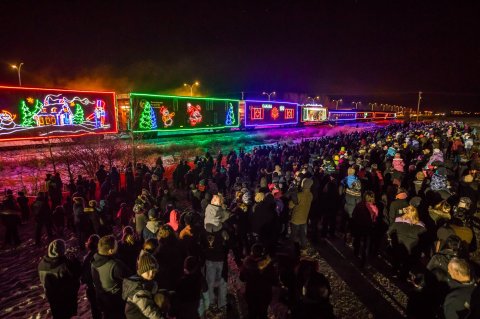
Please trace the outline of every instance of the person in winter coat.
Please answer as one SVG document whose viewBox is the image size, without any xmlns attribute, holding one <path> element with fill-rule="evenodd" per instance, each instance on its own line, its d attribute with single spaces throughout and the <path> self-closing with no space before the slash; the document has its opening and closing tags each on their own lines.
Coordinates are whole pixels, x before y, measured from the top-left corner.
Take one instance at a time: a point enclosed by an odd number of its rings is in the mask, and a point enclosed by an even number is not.
<svg viewBox="0 0 480 319">
<path fill-rule="evenodd" d="M 180 231 L 179 230 L 179 223 L 180 215 L 177 209 L 174 209 L 170 211 L 169 218 L 169 222 L 166 224 L 168 225 L 176 232 Z"/>
<path fill-rule="evenodd" d="M 118 242 L 117 258 L 123 262 L 130 270 L 136 268 L 136 263 L 137 257 L 141 248 L 141 243 L 137 240 L 136 235 L 132 227 L 128 226 L 123 228 L 122 237 L 119 243 Z"/>
<path fill-rule="evenodd" d="M 222 202 L 222 198 L 215 194 L 212 198 L 211 203 L 206 207 L 205 212 L 204 227 L 209 231 L 217 231 L 222 228 L 222 224 L 228 217 L 228 212 L 226 211 Z"/>
<path fill-rule="evenodd" d="M 227 269 L 227 257 L 229 248 L 228 243 L 229 237 L 228 233 L 220 228 L 212 227 L 208 226 L 211 224 L 206 224 L 207 227 L 204 232 L 201 240 L 204 251 L 206 261 L 205 262 L 206 271 L 205 273 L 208 286 L 208 293 L 211 307 L 217 306 L 222 312 L 226 314 L 227 296 L 227 283 L 226 279 Z M 218 287 L 218 298 L 215 304 L 215 288 L 216 282 Z"/>
<path fill-rule="evenodd" d="M 200 262 L 195 256 L 188 256 L 184 262 L 184 273 L 177 284 L 175 290 L 176 292 L 177 308 L 175 312 L 177 319 L 192 319 L 199 318 L 199 312 L 200 302 L 202 298 L 202 293 L 207 290 L 207 285 L 206 280 L 200 270 Z"/>
<path fill-rule="evenodd" d="M 131 272 L 125 264 L 115 257 L 118 246 L 116 239 L 113 235 L 101 237 L 98 246 L 98 251 L 94 256 L 91 265 L 91 271 L 99 308 L 101 310 L 104 319 L 120 319 L 125 318 L 124 308 L 126 304 L 122 298 L 122 285 L 123 279 L 131 275 Z"/>
<path fill-rule="evenodd" d="M 267 249 L 271 245 L 274 231 L 275 221 L 277 216 L 275 208 L 276 206 L 271 194 L 268 194 L 266 197 L 263 192 L 259 192 L 254 196 L 255 204 L 253 207 L 253 212 L 250 216 L 249 220 L 252 239 L 250 244 L 253 244 L 255 242 L 262 242 Z"/>
<path fill-rule="evenodd" d="M 80 284 L 81 267 L 80 262 L 71 256 L 66 257 L 66 245 L 63 240 L 58 239 L 51 242 L 48 247 L 47 255 L 42 258 L 38 266 L 38 271 L 41 283 L 44 288 L 46 297 L 49 303 L 53 319 L 60 319 L 71 318 L 77 314 L 77 303 L 78 291 Z"/>
<path fill-rule="evenodd" d="M 293 200 L 289 202 L 289 206 L 292 210 L 291 220 L 290 221 L 292 229 L 292 240 L 298 245 L 300 249 L 306 249 L 306 240 L 307 224 L 308 216 L 313 198 L 313 196 L 310 189 L 313 184 L 313 180 L 309 178 L 304 178 L 301 183 L 301 191 L 297 195 L 297 203 Z"/>
<path fill-rule="evenodd" d="M 390 227 L 387 233 L 389 241 L 393 244 L 394 266 L 399 271 L 401 276 L 406 276 L 413 260 L 415 260 L 415 253 L 414 249 L 418 246 L 422 234 L 426 232 L 426 229 L 424 225 L 419 219 L 418 213 L 416 208 L 412 206 L 409 206 L 403 209 L 404 213 L 401 217 L 397 217 L 394 222 Z"/>
<path fill-rule="evenodd" d="M 248 308 L 248 318 L 256 319 L 257 318 L 267 318 L 268 308 L 272 298 L 272 287 L 275 283 L 275 271 L 270 256 L 264 254 L 264 247 L 259 243 L 257 243 L 252 246 L 252 254 L 245 259 L 240 272 L 240 280 L 246 282 L 245 295 Z"/>
<path fill-rule="evenodd" d="M 443 305 L 444 315 L 445 319 L 457 319 L 466 318 L 471 307 L 470 303 L 472 294 L 476 287 L 477 286 L 474 279 L 471 274 L 471 270 L 468 262 L 462 259 L 454 258 L 448 263 L 448 272 L 451 278 L 449 283 L 450 291 L 445 298 Z"/>
<path fill-rule="evenodd" d="M 94 256 L 98 249 L 98 243 L 100 239 L 99 235 L 94 234 L 89 237 L 85 245 L 87 249 L 88 253 L 83 259 L 82 268 L 81 282 L 87 286 L 86 291 L 86 295 L 90 305 L 91 314 L 93 319 L 102 319 L 102 315 L 99 309 L 96 296 L 95 289 L 91 272 L 91 264 Z"/>
<path fill-rule="evenodd" d="M 90 220 L 88 216 L 84 211 L 84 199 L 76 194 L 74 194 L 73 201 L 73 206 L 74 224 L 78 246 L 80 250 L 85 250 L 85 243 L 89 235 L 93 233 L 93 228 Z"/>
<path fill-rule="evenodd" d="M 172 228 L 168 225 L 162 225 L 157 234 L 158 242 L 158 246 L 155 250 L 154 255 L 159 264 L 159 268 L 156 279 L 160 289 L 174 290 L 176 284 L 183 273 L 183 263 L 186 256 L 178 239 Z"/>
<path fill-rule="evenodd" d="M 104 222 L 100 213 L 100 211 L 95 200 L 91 200 L 88 202 L 88 206 L 84 208 L 84 212 L 88 217 L 90 220 L 91 224 L 93 227 L 93 232 L 96 234 L 100 234 L 100 229 L 102 225 Z"/>
<path fill-rule="evenodd" d="M 361 196 L 362 186 L 360 181 L 355 174 L 355 169 L 351 167 L 347 170 L 348 176 L 342 180 L 341 184 L 344 190 L 344 202 L 345 200 L 344 209 L 344 219 L 342 227 L 345 231 L 345 241 L 350 243 L 350 237 L 351 233 L 350 228 L 350 220 L 352 217 L 353 211 L 356 206 L 361 200 Z"/>
<path fill-rule="evenodd" d="M 442 249 L 434 254 L 427 265 L 426 268 L 435 275 L 438 281 L 447 281 L 448 277 L 448 263 L 455 257 L 461 257 L 465 254 L 462 251 L 462 242 L 460 238 L 456 235 L 452 235 L 447 238 Z"/>
<path fill-rule="evenodd" d="M 147 239 L 154 238 L 156 239 L 158 230 L 161 225 L 160 221 L 158 219 L 158 215 L 156 209 L 153 208 L 149 210 L 148 215 L 148 219 L 149 219 L 144 228 L 142 234 L 143 240 L 146 241 Z"/>
<path fill-rule="evenodd" d="M 136 203 L 133 209 L 135 216 L 135 228 L 138 238 L 143 238 L 142 235 L 143 230 L 145 227 L 147 223 L 148 219 L 146 215 L 146 210 L 145 212 L 146 207 L 144 205 Z"/>
<path fill-rule="evenodd" d="M 363 196 L 363 201 L 356 206 L 353 212 L 351 224 L 351 228 L 353 240 L 354 255 L 360 258 L 362 265 L 366 262 L 370 252 L 370 246 L 372 238 L 371 236 L 379 214 L 378 208 L 375 204 L 375 197 L 374 193 L 370 191 L 366 191 Z"/>
<path fill-rule="evenodd" d="M 126 319 L 160 319 L 165 318 L 164 313 L 160 306 L 157 303 L 158 295 L 158 287 L 156 282 L 154 281 L 155 275 L 158 269 L 158 264 L 155 258 L 151 254 L 145 253 L 139 260 L 136 274 L 123 280 L 122 298 L 127 302 L 124 311 Z"/>
<path fill-rule="evenodd" d="M 397 217 L 403 215 L 403 208 L 409 206 L 408 197 L 407 193 L 403 188 L 399 188 L 395 197 L 395 199 L 390 205 L 389 213 L 388 216 L 387 225 L 392 225 Z"/>
<path fill-rule="evenodd" d="M 396 153 L 392 161 L 392 165 L 394 170 L 398 172 L 403 173 L 404 172 L 404 168 L 405 164 L 402 158 L 401 157 L 400 153 Z"/>
<path fill-rule="evenodd" d="M 123 227 L 130 225 L 131 220 L 134 215 L 133 211 L 131 206 L 126 203 L 121 203 L 119 211 L 117 213 L 116 218 L 120 221 L 120 225 Z"/>
<path fill-rule="evenodd" d="M 40 245 L 42 232 L 43 227 L 45 227 L 49 238 L 53 238 L 52 225 L 52 220 L 51 211 L 48 203 L 47 194 L 40 192 L 37 197 L 34 203 L 32 204 L 31 209 L 33 215 L 36 223 L 35 234 L 35 242 L 37 246 Z"/>
<path fill-rule="evenodd" d="M 17 202 L 19 206 L 21 213 L 22 221 L 24 222 L 28 221 L 30 214 L 30 209 L 28 205 L 28 199 L 22 191 L 18 192 Z"/>
<path fill-rule="evenodd" d="M 65 212 L 62 205 L 58 205 L 53 212 L 52 217 L 53 224 L 55 229 L 55 232 L 57 236 L 63 237 L 65 225 Z"/>
</svg>

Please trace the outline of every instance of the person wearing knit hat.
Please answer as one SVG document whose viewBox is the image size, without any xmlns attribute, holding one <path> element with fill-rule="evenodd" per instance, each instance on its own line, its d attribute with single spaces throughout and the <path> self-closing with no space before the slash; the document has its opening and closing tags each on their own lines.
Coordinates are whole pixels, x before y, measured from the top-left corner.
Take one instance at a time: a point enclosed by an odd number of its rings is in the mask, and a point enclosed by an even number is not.
<svg viewBox="0 0 480 319">
<path fill-rule="evenodd" d="M 45 290 L 45 294 L 51 309 L 53 319 L 70 318 L 77 314 L 77 302 L 78 292 L 80 285 L 81 265 L 79 261 L 72 256 L 65 256 L 66 248 L 65 240 L 57 239 L 49 243 L 47 254 L 41 260 L 38 266 L 38 272 L 41 283 Z"/>
<path fill-rule="evenodd" d="M 137 274 L 123 280 L 122 292 L 122 296 L 126 302 L 124 310 L 125 317 L 128 319 L 139 318 L 152 318 L 159 319 L 164 318 L 164 314 L 160 306 L 156 302 L 156 297 L 159 292 L 157 283 L 153 280 L 158 269 L 158 264 L 154 256 L 148 253 L 145 253 L 139 258 L 137 268 Z"/>
</svg>

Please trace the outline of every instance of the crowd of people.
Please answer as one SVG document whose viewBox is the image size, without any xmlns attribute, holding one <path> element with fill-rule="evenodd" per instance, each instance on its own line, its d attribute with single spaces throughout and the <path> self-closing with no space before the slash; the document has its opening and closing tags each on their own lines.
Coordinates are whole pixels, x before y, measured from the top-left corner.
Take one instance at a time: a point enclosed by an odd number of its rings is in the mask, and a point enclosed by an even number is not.
<svg viewBox="0 0 480 319">
<path fill-rule="evenodd" d="M 322 239 L 341 240 L 352 249 L 360 267 L 369 268 L 372 258 L 383 258 L 392 264 L 392 279 L 410 282 L 412 287 L 406 312 L 410 318 L 480 318 L 480 293 L 477 283 L 477 267 L 472 258 L 477 250 L 475 231 L 480 175 L 480 154 L 475 146 L 477 131 L 462 122 L 396 123 L 367 131 L 304 140 L 299 143 L 256 147 L 250 153 L 242 149 L 213 157 L 209 152 L 190 163 L 182 160 L 176 167 L 171 181 L 167 180 L 161 157 L 152 168 L 140 163 L 125 167 L 125 184 L 121 186 L 119 173 L 114 166 L 108 171 L 101 165 L 95 177 L 101 190 L 97 192 L 95 181 L 81 177 L 69 183 L 70 196 L 63 201 L 56 190 L 62 181 L 57 174 L 47 177 L 48 191 L 40 193 L 32 205 L 28 206 L 24 194 L 8 192 L 3 202 L 3 220 L 6 227 L 6 242 L 15 245 L 20 242 L 16 225 L 33 215 L 36 223 L 36 243 L 41 246 L 44 227 L 49 240 L 47 253 L 37 268 L 54 318 L 69 318 L 77 313 L 79 285 L 84 283 L 93 318 L 198 318 L 227 315 L 231 310 L 227 290 L 230 260 L 240 268 L 239 280 L 244 281 L 248 318 L 334 318 L 330 284 L 317 266 L 315 245 L 322 245 Z M 75 234 L 78 252 L 73 253 L 63 239 L 65 227 Z"/>
</svg>

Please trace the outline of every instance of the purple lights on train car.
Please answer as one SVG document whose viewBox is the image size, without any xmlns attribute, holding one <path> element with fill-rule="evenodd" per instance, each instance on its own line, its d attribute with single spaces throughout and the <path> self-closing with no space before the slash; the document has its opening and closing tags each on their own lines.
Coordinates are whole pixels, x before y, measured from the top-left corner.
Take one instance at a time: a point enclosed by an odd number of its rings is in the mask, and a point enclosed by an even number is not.
<svg viewBox="0 0 480 319">
<path fill-rule="evenodd" d="M 298 124 L 299 120 L 298 111 L 299 107 L 296 103 L 286 102 L 272 101 L 244 100 L 245 110 L 245 127 L 266 126 L 273 126 L 294 125 Z"/>
</svg>

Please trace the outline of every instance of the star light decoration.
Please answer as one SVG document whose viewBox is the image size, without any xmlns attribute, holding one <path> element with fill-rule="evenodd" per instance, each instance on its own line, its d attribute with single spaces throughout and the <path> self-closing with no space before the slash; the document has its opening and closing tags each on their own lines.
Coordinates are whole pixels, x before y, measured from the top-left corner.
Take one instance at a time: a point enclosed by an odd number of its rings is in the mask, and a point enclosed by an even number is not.
<svg viewBox="0 0 480 319">
<path fill-rule="evenodd" d="M 30 97 L 29 97 L 26 99 L 28 103 L 33 104 L 34 100 L 34 98 Z"/>
</svg>

